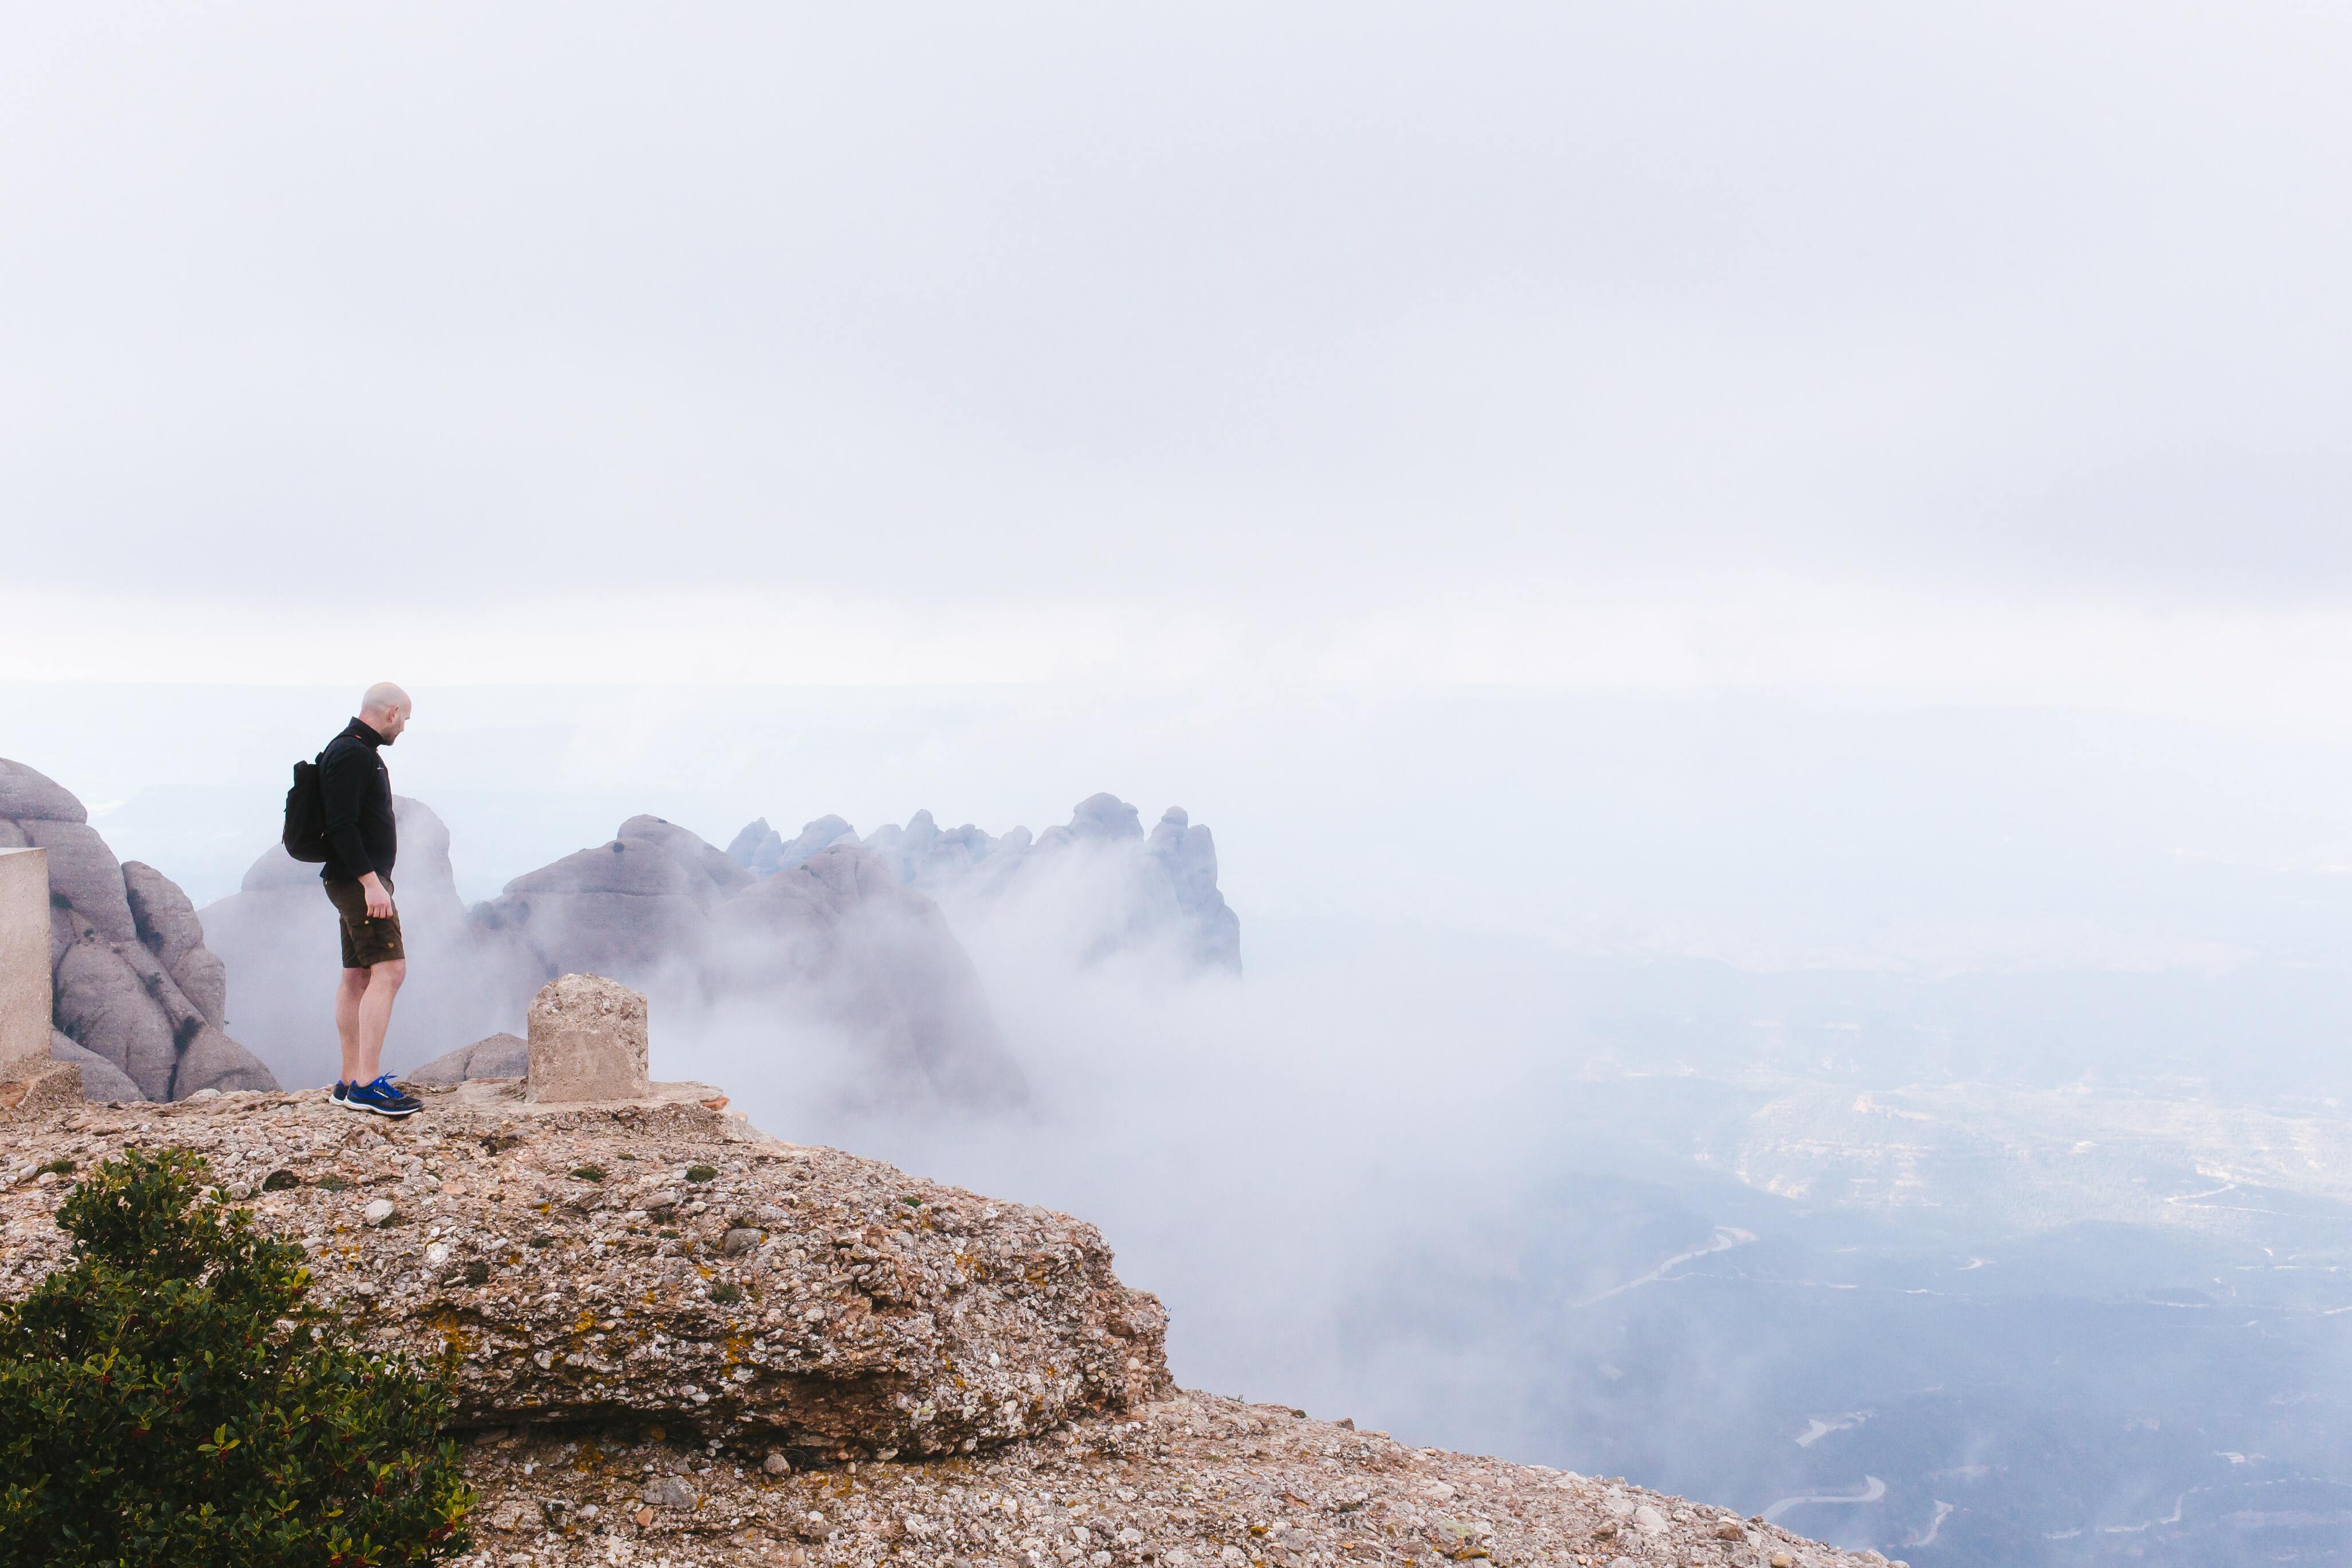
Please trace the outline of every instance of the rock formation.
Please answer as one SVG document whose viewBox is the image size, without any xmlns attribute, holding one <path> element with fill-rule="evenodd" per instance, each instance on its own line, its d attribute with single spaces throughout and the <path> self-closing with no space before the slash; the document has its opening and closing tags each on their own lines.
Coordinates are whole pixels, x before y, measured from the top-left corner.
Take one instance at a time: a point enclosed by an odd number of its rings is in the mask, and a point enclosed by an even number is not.
<svg viewBox="0 0 2352 1568">
<path fill-rule="evenodd" d="M 1136 808 L 1107 793 L 1079 802 L 1069 823 L 1034 837 L 1023 826 L 996 837 L 971 824 L 942 831 L 929 810 L 918 811 L 904 826 L 886 824 L 860 842 L 902 882 L 943 902 L 982 913 L 1009 899 L 1065 906 L 1061 924 L 1072 925 L 1076 956 L 1090 960 L 1121 950 L 1168 941 L 1187 962 L 1205 969 L 1240 970 L 1239 921 L 1217 888 L 1218 868 L 1213 836 L 1180 807 L 1171 807 L 1147 837 Z M 759 878 L 804 863 L 830 845 L 856 838 L 853 827 L 836 816 L 812 822 L 788 845 L 761 817 L 740 831 L 726 852 L 731 862 Z"/>
<path fill-rule="evenodd" d="M 517 1026 L 540 987 L 565 973 L 601 973 L 646 994 L 668 1026 L 683 1027 L 721 1007 L 757 1014 L 768 1026 L 807 1024 L 850 1042 L 861 1065 L 854 1097 L 887 1104 L 931 1100 L 972 1106 L 1018 1101 L 1026 1094 L 972 966 L 932 900 L 901 884 L 850 840 L 793 859 L 792 849 L 762 878 L 683 827 L 649 815 L 625 820 L 613 839 L 513 879 L 498 897 L 466 910 L 456 890 L 446 826 L 418 801 L 394 799 L 401 838 L 394 889 L 412 962 L 387 1042 L 385 1062 L 395 1069 L 430 1056 L 436 1074 L 449 1071 L 446 1044 Z M 272 847 L 247 875 L 242 891 L 203 910 L 204 931 L 226 963 L 232 1004 L 259 1049 L 287 1081 L 325 1083 L 335 1075 L 331 1005 L 337 936 L 315 872 Z M 818 824 L 802 840 L 824 837 Z"/>
<path fill-rule="evenodd" d="M 85 1091 L 159 1100 L 185 1098 L 203 1089 L 275 1089 L 278 1081 L 261 1062 L 225 1032 L 228 1016 L 224 963 L 211 950 L 186 895 L 160 871 L 138 862 L 119 863 L 72 794 L 26 765 L 0 758 L 0 847 L 33 847 L 47 850 L 51 909 L 51 972 L 58 1057 L 81 1062 Z"/>
<path fill-rule="evenodd" d="M 176 1106 L 71 1107 L 13 1121 L 0 1186 L 0 1296 L 17 1298 L 67 1254 L 54 1215 L 72 1179 L 45 1168 L 62 1159 L 85 1168 L 130 1146 L 203 1151 L 226 1196 L 310 1251 L 319 1296 L 352 1311 L 372 1343 L 423 1352 L 457 1349 L 466 1470 L 480 1494 L 467 1568 L 528 1563 L 550 1568 L 877 1564 L 1278 1565 L 1480 1561 L 1504 1565 L 1724 1563 L 1728 1568 L 1855 1568 L 1885 1558 L 1849 1554 L 1739 1515 L 1603 1479 L 1422 1448 L 1289 1408 L 1178 1390 L 1165 1369 L 1160 1304 L 1120 1283 L 1096 1229 L 1067 1215 L 925 1182 L 873 1161 L 771 1141 L 677 1085 L 618 1106 L 530 1107 L 512 1086 L 474 1082 L 429 1095 L 425 1114 L 399 1127 L 362 1122 L 326 1105 L 323 1093 L 226 1095 Z"/>
</svg>

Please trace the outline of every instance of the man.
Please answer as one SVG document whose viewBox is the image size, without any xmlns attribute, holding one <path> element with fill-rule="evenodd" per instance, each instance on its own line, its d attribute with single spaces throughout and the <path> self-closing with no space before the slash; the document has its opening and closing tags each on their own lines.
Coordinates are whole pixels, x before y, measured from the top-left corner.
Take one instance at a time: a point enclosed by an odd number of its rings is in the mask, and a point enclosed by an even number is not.
<svg viewBox="0 0 2352 1568">
<path fill-rule="evenodd" d="M 394 1002 L 405 975 L 404 952 L 394 895 L 396 830 L 388 771 L 379 753 L 403 732 L 412 710 L 412 700 L 400 687 L 384 681 L 368 689 L 359 714 L 325 749 L 319 763 L 329 853 L 321 869 L 322 883 L 340 920 L 342 968 L 334 1010 L 341 1052 L 341 1076 L 331 1097 L 333 1103 L 353 1110 L 402 1119 L 420 1110 L 422 1102 L 404 1093 L 378 1068 Z"/>
</svg>

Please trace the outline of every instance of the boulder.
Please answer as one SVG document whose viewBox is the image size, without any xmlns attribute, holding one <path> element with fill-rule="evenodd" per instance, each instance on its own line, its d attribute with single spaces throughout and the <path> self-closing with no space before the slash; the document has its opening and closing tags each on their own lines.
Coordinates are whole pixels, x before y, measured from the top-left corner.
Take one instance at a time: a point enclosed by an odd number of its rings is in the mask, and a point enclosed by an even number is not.
<svg viewBox="0 0 2352 1568">
<path fill-rule="evenodd" d="M 446 1053 L 402 1076 L 406 1083 L 428 1085 L 450 1085 L 476 1079 L 521 1079 L 529 1069 L 529 1046 L 522 1037 L 500 1032 Z"/>
<path fill-rule="evenodd" d="M 523 1092 L 530 1101 L 608 1101 L 645 1098 L 648 1091 L 648 1040 L 646 1000 L 643 995 L 601 975 L 574 973 L 550 982 L 536 994 L 528 1012 L 528 1068 Z"/>
<path fill-rule="evenodd" d="M 0 757 L 0 817 L 20 822 L 36 819 L 78 824 L 87 823 L 87 813 L 77 797 L 42 773 L 24 764 Z"/>
<path fill-rule="evenodd" d="M 172 1024 L 124 955 L 92 931 L 88 939 L 74 942 L 65 952 L 55 975 L 56 1026 L 78 1043 L 107 1060 L 133 1082 L 145 1099 L 168 1099 L 178 1058 L 178 1043 Z M 153 962 L 134 941 L 125 945 Z"/>
<path fill-rule="evenodd" d="M 175 968 L 187 953 L 204 945 L 204 931 L 191 901 L 178 886 L 158 870 L 140 861 L 122 862 L 121 877 L 137 935 L 167 971 Z"/>
<path fill-rule="evenodd" d="M 280 1082 L 257 1058 L 223 1032 L 208 1025 L 201 1027 L 182 1053 L 168 1098 L 183 1100 L 208 1089 L 226 1093 L 243 1090 L 277 1091 Z"/>
<path fill-rule="evenodd" d="M 213 1025 L 224 1027 L 227 1026 L 226 962 L 207 948 L 200 945 L 188 951 L 168 973 L 181 991 Z"/>
<path fill-rule="evenodd" d="M 207 1020 L 144 945 L 137 942 L 113 943 L 116 952 L 133 972 L 146 994 L 154 1002 L 170 1028 L 175 1047 L 184 1049 Z"/>
<path fill-rule="evenodd" d="M 51 1055 L 56 1061 L 73 1064 L 79 1068 L 84 1099 L 103 1101 L 140 1101 L 145 1099 L 135 1083 L 104 1058 L 82 1047 L 63 1033 L 53 1031 Z"/>
</svg>

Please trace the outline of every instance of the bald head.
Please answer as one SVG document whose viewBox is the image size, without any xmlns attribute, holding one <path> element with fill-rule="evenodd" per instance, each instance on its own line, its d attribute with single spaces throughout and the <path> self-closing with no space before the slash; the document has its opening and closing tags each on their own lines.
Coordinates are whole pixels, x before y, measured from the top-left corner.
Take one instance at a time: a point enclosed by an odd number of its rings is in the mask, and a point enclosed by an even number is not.
<svg viewBox="0 0 2352 1568">
<path fill-rule="evenodd" d="M 401 687 L 390 682 L 378 682 L 368 689 L 362 698 L 360 718 L 389 743 L 400 734 L 413 709 L 412 700 Z"/>
</svg>

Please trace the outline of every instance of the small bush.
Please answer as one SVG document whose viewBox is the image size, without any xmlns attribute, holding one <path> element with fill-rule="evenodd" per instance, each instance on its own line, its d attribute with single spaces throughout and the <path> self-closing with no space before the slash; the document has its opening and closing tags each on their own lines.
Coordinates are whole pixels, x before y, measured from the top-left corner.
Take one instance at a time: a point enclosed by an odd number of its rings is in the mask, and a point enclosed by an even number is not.
<svg viewBox="0 0 2352 1568">
<path fill-rule="evenodd" d="M 718 1173 L 716 1169 L 706 1164 L 698 1164 L 688 1166 L 685 1173 L 685 1179 L 691 1183 L 707 1183 L 713 1180 Z"/>
<path fill-rule="evenodd" d="M 602 1166 L 591 1163 L 583 1165 L 572 1170 L 570 1174 L 575 1179 L 592 1183 L 600 1183 L 604 1179 L 606 1173 Z"/>
<path fill-rule="evenodd" d="M 242 1568 L 368 1568 L 442 1561 L 464 1550 L 463 1517 L 474 1500 L 438 1428 L 451 1408 L 450 1368 L 361 1353 L 338 1316 L 309 1305 L 301 1248 L 256 1233 L 251 1212 L 198 1196 L 207 1181 L 204 1161 L 186 1151 L 133 1152 L 102 1164 L 60 1205 L 56 1222 L 74 1236 L 72 1259 L 16 1304 L 0 1305 L 0 1568 L 178 1568 L 189 1564 L 236 1564 Z"/>
<path fill-rule="evenodd" d="M 299 1187 L 299 1180 L 296 1173 L 289 1169 L 279 1169 L 270 1173 L 262 1183 L 262 1190 L 273 1192 L 289 1190 Z"/>
<path fill-rule="evenodd" d="M 709 1292 L 710 1300 L 723 1304 L 731 1304 L 740 1300 L 742 1293 L 740 1288 L 733 1283 L 722 1282 L 711 1286 Z"/>
<path fill-rule="evenodd" d="M 466 1285 L 478 1287 L 488 1283 L 490 1276 L 490 1267 L 485 1260 L 469 1260 L 464 1267 L 462 1277 Z"/>
<path fill-rule="evenodd" d="M 322 1190 L 331 1193 L 339 1193 L 348 1190 L 352 1184 L 348 1179 L 338 1173 L 331 1173 L 320 1178 L 318 1184 Z"/>
<path fill-rule="evenodd" d="M 551 1236 L 542 1234 L 533 1236 L 528 1239 L 528 1245 L 534 1248 L 543 1248 L 552 1246 L 554 1238 Z"/>
<path fill-rule="evenodd" d="M 62 1175 L 68 1175 L 73 1173 L 77 1168 L 76 1162 L 69 1158 L 60 1157 L 37 1166 L 37 1173 Z"/>
</svg>

